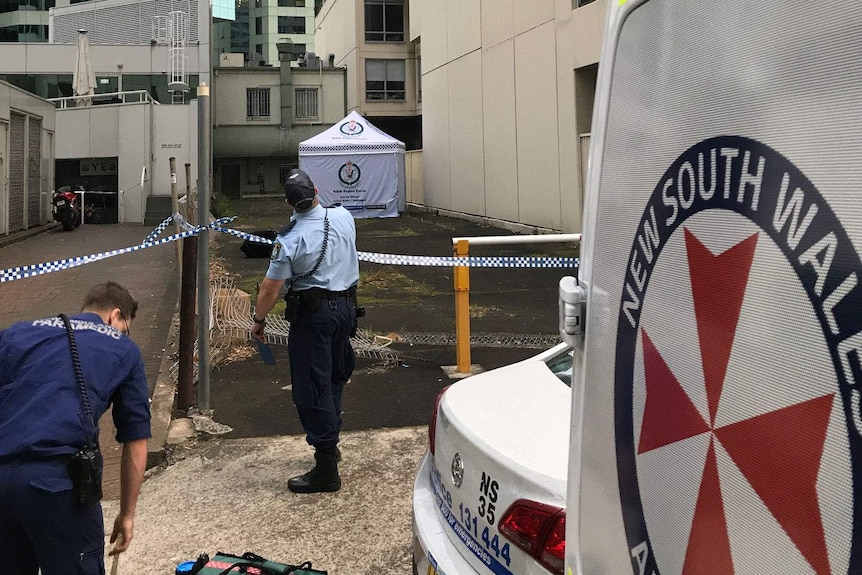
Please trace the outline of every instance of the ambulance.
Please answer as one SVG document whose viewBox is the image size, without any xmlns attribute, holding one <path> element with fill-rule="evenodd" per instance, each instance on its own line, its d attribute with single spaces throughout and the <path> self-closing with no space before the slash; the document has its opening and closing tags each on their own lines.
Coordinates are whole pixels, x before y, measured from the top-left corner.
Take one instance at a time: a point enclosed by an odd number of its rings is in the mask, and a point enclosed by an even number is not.
<svg viewBox="0 0 862 575">
<path fill-rule="evenodd" d="M 814 0 L 614 0 L 609 16 L 597 84 L 579 275 L 560 282 L 561 332 L 573 350 L 572 408 L 566 507 L 565 574 L 660 575 L 862 574 L 862 211 L 862 3 Z"/>
</svg>

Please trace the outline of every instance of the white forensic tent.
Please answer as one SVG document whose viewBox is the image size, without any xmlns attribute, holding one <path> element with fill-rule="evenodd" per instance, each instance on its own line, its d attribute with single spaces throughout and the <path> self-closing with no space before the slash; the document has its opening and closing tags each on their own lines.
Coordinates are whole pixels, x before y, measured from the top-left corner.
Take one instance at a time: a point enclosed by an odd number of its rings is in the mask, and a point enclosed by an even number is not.
<svg viewBox="0 0 862 575">
<path fill-rule="evenodd" d="M 298 144 L 300 168 L 307 172 L 318 188 L 320 203 L 325 206 L 339 204 L 351 211 L 356 218 L 382 217 L 395 217 L 406 208 L 404 143 L 390 136 L 371 124 L 357 112 L 352 111 L 344 119 L 320 134 Z"/>
</svg>

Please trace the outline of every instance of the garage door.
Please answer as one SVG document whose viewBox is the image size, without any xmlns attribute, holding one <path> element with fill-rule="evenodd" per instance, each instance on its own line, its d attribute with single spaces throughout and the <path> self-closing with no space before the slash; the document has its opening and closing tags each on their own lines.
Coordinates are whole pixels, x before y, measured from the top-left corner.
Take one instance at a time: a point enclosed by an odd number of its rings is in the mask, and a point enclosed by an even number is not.
<svg viewBox="0 0 862 575">
<path fill-rule="evenodd" d="M 28 167 L 27 188 L 28 206 L 28 227 L 37 226 L 40 224 L 41 190 L 41 132 L 42 122 L 40 118 L 31 117 L 29 124 L 28 157 L 27 165 Z"/>
<path fill-rule="evenodd" d="M 25 116 L 11 112 L 10 135 L 9 191 L 9 233 L 24 229 L 24 203 L 25 193 L 24 189 L 25 175 Z"/>
</svg>

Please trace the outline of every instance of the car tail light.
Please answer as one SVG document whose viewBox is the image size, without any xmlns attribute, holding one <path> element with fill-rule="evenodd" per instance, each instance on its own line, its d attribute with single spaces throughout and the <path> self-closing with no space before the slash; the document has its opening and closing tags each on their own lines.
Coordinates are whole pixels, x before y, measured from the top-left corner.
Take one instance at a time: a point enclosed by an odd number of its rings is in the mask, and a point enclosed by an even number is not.
<svg viewBox="0 0 862 575">
<path fill-rule="evenodd" d="M 439 406 L 443 395 L 450 386 L 445 386 L 438 394 L 435 400 L 432 416 L 429 425 L 429 450 L 433 456 L 435 449 L 436 425 Z"/>
<path fill-rule="evenodd" d="M 555 574 L 562 575 L 564 566 L 565 546 L 565 509 L 523 499 L 514 502 L 504 514 L 498 526 L 499 532 L 513 543 L 522 549 Z"/>
</svg>

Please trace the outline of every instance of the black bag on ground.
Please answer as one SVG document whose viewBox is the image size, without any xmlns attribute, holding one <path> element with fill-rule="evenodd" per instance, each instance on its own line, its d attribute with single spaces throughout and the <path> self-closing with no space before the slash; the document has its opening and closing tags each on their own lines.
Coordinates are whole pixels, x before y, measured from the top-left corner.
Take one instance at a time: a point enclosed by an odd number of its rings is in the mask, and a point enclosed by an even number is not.
<svg viewBox="0 0 862 575">
<path fill-rule="evenodd" d="M 273 250 L 272 244 L 267 244 L 246 239 L 243 242 L 240 249 L 248 258 L 261 258 L 270 257 Z M 277 232 L 273 230 L 259 230 L 250 233 L 256 236 L 271 240 L 276 240 Z"/>
</svg>

